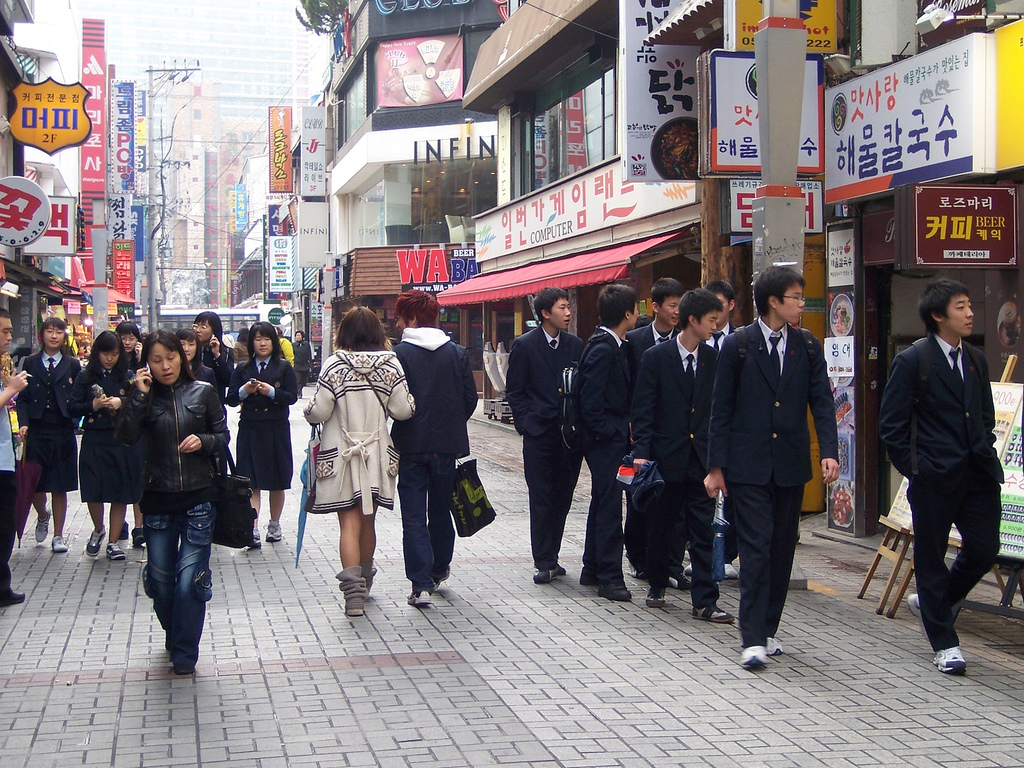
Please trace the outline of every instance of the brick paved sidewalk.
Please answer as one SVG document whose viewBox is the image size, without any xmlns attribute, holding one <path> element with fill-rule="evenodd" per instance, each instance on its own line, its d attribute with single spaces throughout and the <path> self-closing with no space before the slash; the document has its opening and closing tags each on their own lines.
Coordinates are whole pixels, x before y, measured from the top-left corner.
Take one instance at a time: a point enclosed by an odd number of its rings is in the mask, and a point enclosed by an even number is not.
<svg viewBox="0 0 1024 768">
<path fill-rule="evenodd" d="M 0 611 L 0 764 L 5 768 L 45 766 L 571 766 L 800 766 L 939 765 L 1008 766 L 1024 764 L 1024 622 L 965 612 L 958 624 L 970 665 L 967 678 L 942 677 L 931 665 L 927 644 L 906 609 L 893 621 L 873 614 L 874 602 L 853 599 L 872 555 L 868 549 L 815 536 L 809 519 L 797 555 L 811 588 L 791 593 L 780 639 L 788 652 L 759 675 L 740 670 L 738 632 L 690 619 L 687 593 L 670 592 L 667 610 L 643 607 L 644 585 L 628 579 L 634 603 L 610 603 L 577 583 L 585 520 L 587 479 L 583 477 L 562 552 L 570 577 L 542 586 L 533 584 L 518 437 L 494 424 L 472 423 L 470 436 L 500 519 L 475 539 L 459 541 L 451 578 L 428 611 L 407 607 L 398 513 L 382 513 L 378 521 L 380 571 L 365 618 L 346 619 L 334 574 L 337 570 L 337 520 L 310 518 L 299 569 L 294 568 L 298 490 L 290 494 L 284 518 L 285 541 L 253 553 L 214 549 L 215 588 L 194 680 L 172 676 L 161 631 L 140 586 L 140 558 L 136 550 L 122 564 L 83 555 L 90 527 L 84 506 L 73 504 L 69 518 L 70 552 L 60 556 L 35 545 L 31 530 L 12 560 L 16 587 L 29 593 L 26 604 Z M 308 434 L 297 410 L 293 412 L 293 441 L 298 452 Z M 726 582 L 721 603 L 729 611 L 738 607 L 736 582 Z"/>
</svg>

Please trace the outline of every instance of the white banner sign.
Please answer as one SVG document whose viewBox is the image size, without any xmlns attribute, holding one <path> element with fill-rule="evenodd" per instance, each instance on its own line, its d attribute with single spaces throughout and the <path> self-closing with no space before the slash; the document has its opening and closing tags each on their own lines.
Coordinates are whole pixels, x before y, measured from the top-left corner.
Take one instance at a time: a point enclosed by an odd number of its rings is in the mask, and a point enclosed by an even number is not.
<svg viewBox="0 0 1024 768">
<path fill-rule="evenodd" d="M 76 251 L 76 221 L 77 199 L 70 197 L 50 197 L 51 212 L 49 226 L 43 235 L 37 240 L 25 246 L 23 251 L 27 254 L 40 255 L 74 255 Z"/>
<path fill-rule="evenodd" d="M 757 80 L 753 53 L 713 51 L 710 56 L 710 116 L 709 173 L 714 174 L 761 174 Z M 824 77 L 822 61 L 819 56 L 808 56 L 806 60 L 801 120 L 798 172 L 802 174 L 821 174 L 826 161 L 822 153 L 823 139 L 823 121 Z"/>
<path fill-rule="evenodd" d="M 854 361 L 855 341 L 853 336 L 844 336 L 840 337 L 829 337 L 824 340 L 824 354 L 826 361 L 828 377 L 834 379 L 848 378 L 854 376 Z"/>
<path fill-rule="evenodd" d="M 993 36 L 975 33 L 826 90 L 828 125 L 826 133 L 826 204 L 878 193 L 904 185 L 994 170 L 994 142 L 986 146 L 985 125 L 994 125 L 994 99 L 987 99 L 989 73 L 987 61 Z"/>
<path fill-rule="evenodd" d="M 322 269 L 325 265 L 325 254 L 329 249 L 328 227 L 329 213 L 329 204 L 325 202 L 318 202 L 298 201 L 298 263 L 300 267 Z"/>
<path fill-rule="evenodd" d="M 620 80 L 620 132 L 624 142 L 621 151 L 625 180 L 656 181 L 663 179 L 698 179 L 699 161 L 697 94 L 697 58 L 701 50 L 698 46 L 644 45 L 643 41 L 668 14 L 668 3 L 660 10 L 647 0 L 619 0 Z"/>
<path fill-rule="evenodd" d="M 322 197 L 327 194 L 327 107 L 302 107 L 302 147 L 300 155 L 299 180 L 299 196 L 304 197 Z"/>
<path fill-rule="evenodd" d="M 761 181 L 757 179 L 734 179 L 729 181 L 730 199 L 730 225 L 732 233 L 752 232 L 753 204 L 755 192 Z M 809 233 L 821 233 L 823 229 L 823 186 L 821 182 L 801 180 L 797 182 L 804 192 L 806 202 L 804 232 Z"/>
<path fill-rule="evenodd" d="M 295 271 L 293 261 L 293 252 L 294 236 L 274 236 L 269 238 L 268 249 L 268 292 L 272 294 L 292 293 L 295 289 Z"/>
<path fill-rule="evenodd" d="M 476 254 L 478 263 L 525 250 L 693 204 L 698 200 L 696 183 L 690 182 L 633 183 L 622 179 L 622 162 L 615 161 L 583 175 L 545 189 L 476 219 Z"/>
<path fill-rule="evenodd" d="M 854 253 L 853 224 L 842 224 L 829 227 L 827 240 L 828 246 L 828 288 L 845 288 L 854 284 L 855 271 L 853 257 Z"/>
</svg>

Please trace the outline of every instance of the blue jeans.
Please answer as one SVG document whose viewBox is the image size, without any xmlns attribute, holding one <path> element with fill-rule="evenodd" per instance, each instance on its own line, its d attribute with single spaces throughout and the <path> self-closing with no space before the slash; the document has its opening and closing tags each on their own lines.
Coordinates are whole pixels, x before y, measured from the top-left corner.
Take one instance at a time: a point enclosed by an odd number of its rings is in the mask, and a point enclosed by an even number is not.
<svg viewBox="0 0 1024 768">
<path fill-rule="evenodd" d="M 414 592 L 433 591 L 433 577 L 442 577 L 450 565 L 454 550 L 455 532 L 450 510 L 455 474 L 455 456 L 451 454 L 403 454 L 399 458 L 398 490 L 403 526 L 403 545 L 406 573 Z"/>
<path fill-rule="evenodd" d="M 143 584 L 145 592 L 153 601 L 155 613 L 166 633 L 166 647 L 170 652 L 172 664 L 195 665 L 199 655 L 199 643 L 205 619 L 206 603 L 212 598 L 212 577 L 209 564 L 212 540 L 212 529 L 216 513 L 211 503 L 205 502 L 181 514 L 145 514 L 144 526 L 149 562 L 143 569 Z"/>
</svg>

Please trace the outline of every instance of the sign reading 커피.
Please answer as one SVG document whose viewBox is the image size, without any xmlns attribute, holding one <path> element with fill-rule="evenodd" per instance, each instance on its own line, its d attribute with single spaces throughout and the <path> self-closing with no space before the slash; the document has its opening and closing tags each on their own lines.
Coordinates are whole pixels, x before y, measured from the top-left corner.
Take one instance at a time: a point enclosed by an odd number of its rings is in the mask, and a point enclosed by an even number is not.
<svg viewBox="0 0 1024 768">
<path fill-rule="evenodd" d="M 50 78 L 42 83 L 34 84 L 22 83 L 14 88 L 15 112 L 10 118 L 11 134 L 21 143 L 35 147 L 51 155 L 62 149 L 80 145 L 88 139 L 92 128 L 92 122 L 85 107 L 90 92 L 80 82 L 65 86 Z"/>
<path fill-rule="evenodd" d="M 916 245 L 915 256 L 917 265 L 986 268 L 1017 265 L 1017 239 L 1018 225 L 1016 188 L 1001 186 L 931 186 L 919 185 L 914 187 Z"/>
<path fill-rule="evenodd" d="M 21 176 L 8 176 L 0 180 L 0 244 L 17 247 L 26 245 L 42 237 L 47 231 L 51 216 L 51 207 L 49 198 L 37 184 Z"/>
</svg>

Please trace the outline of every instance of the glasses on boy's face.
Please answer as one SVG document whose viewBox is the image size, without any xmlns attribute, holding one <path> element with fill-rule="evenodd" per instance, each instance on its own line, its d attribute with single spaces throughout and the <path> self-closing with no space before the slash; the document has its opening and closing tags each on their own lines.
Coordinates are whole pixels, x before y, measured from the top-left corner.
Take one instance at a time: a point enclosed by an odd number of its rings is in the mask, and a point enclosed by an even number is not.
<svg viewBox="0 0 1024 768">
<path fill-rule="evenodd" d="M 783 299 L 790 299 L 795 301 L 799 304 L 804 304 L 806 300 L 804 296 L 800 295 L 783 295 Z"/>
</svg>

